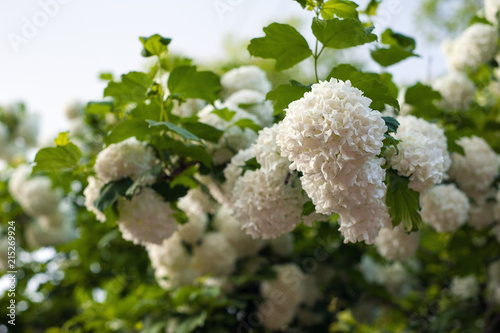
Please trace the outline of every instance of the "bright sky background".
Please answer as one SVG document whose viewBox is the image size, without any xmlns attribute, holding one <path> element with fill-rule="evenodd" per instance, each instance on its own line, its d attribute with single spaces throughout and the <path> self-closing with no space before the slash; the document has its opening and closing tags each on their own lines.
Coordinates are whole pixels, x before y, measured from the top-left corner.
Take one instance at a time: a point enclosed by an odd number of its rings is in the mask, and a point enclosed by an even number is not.
<svg viewBox="0 0 500 333">
<path fill-rule="evenodd" d="M 289 0 L 112 0 L 106 1 L 90 0 L 0 0 L 0 106 L 19 101 L 27 102 L 28 110 L 42 114 L 41 136 L 51 135 L 67 128 L 63 113 L 65 105 L 75 100 L 84 102 L 101 99 L 105 84 L 97 78 L 100 72 L 111 72 L 116 75 L 144 68 L 145 60 L 140 55 L 141 46 L 138 37 L 158 33 L 174 40 L 168 48 L 199 61 L 213 59 L 221 55 L 223 38 L 230 34 L 244 40 L 263 36 L 262 27 L 274 21 L 281 22 L 291 17 L 300 17 L 310 21 L 312 14 L 302 10 L 296 2 Z M 444 64 L 438 46 L 425 46 L 413 23 L 417 0 L 385 0 L 378 11 L 382 14 L 375 24 L 377 34 L 389 26 L 395 31 L 410 35 L 417 38 L 417 53 L 423 57 L 410 59 L 389 69 L 399 84 L 421 80 L 425 81 L 429 70 L 428 59 L 432 57 L 432 72 L 434 76 L 444 71 Z M 17 36 L 24 38 L 26 42 L 13 47 L 11 40 Z M 34 31 L 26 27 L 34 22 L 40 26 Z M 364 7 L 368 0 L 359 0 L 359 4 Z M 48 7 L 43 4 L 57 4 Z"/>
</svg>

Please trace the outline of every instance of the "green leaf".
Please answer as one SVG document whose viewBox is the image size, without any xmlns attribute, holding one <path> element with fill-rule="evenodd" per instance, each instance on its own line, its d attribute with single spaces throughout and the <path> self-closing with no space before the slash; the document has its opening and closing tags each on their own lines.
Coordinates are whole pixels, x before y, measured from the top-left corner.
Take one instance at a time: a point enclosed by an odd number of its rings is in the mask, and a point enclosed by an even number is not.
<svg viewBox="0 0 500 333">
<path fill-rule="evenodd" d="M 108 134 L 104 139 L 104 144 L 108 145 L 119 142 L 131 137 L 136 137 L 137 140 L 142 141 L 146 139 L 148 135 L 150 130 L 148 124 L 142 119 L 128 119 L 116 125 Z"/>
<path fill-rule="evenodd" d="M 148 74 L 141 72 L 130 72 L 121 76 L 121 82 L 117 82 L 113 81 L 109 82 L 107 86 L 104 91 L 104 97 L 110 96 L 115 98 L 119 103 L 136 102 L 143 102 L 146 98 L 146 94 L 149 88 L 153 82 L 152 78 Z"/>
<path fill-rule="evenodd" d="M 148 119 L 156 121 L 158 121 L 160 116 L 161 110 L 160 104 L 155 100 L 154 100 L 149 103 L 150 104 L 143 103 L 139 103 L 131 112 L 132 117 L 145 120 Z"/>
<path fill-rule="evenodd" d="M 250 119 L 245 118 L 237 121 L 232 125 L 237 126 L 241 129 L 244 130 L 245 128 L 249 128 L 257 133 L 258 132 L 263 129 L 262 128 L 262 127 L 258 125 L 253 121 Z"/>
<path fill-rule="evenodd" d="M 113 79 L 113 74 L 111 73 L 101 73 L 99 76 L 100 79 L 106 81 L 112 81 Z"/>
<path fill-rule="evenodd" d="M 211 168 L 213 161 L 213 156 L 208 152 L 204 146 L 189 144 L 179 141 L 173 140 L 169 140 L 161 145 L 161 149 L 167 150 L 168 155 L 176 155 L 186 157 L 190 157 L 192 160 L 202 162 L 206 167 Z"/>
<path fill-rule="evenodd" d="M 167 48 L 172 39 L 168 38 L 165 38 L 157 34 L 155 34 L 149 37 L 139 37 L 140 40 L 144 47 L 141 54 L 145 57 L 158 56 L 162 54 L 167 51 Z"/>
<path fill-rule="evenodd" d="M 86 109 L 87 113 L 97 115 L 104 115 L 113 111 L 113 103 L 111 102 L 89 102 L 87 105 Z"/>
<path fill-rule="evenodd" d="M 306 201 L 303 206 L 303 208 L 301 216 L 308 216 L 313 213 L 315 212 L 315 205 L 311 202 L 313 201 Z"/>
<path fill-rule="evenodd" d="M 323 4 L 321 12 L 322 17 L 327 20 L 332 19 L 336 16 L 340 18 L 349 18 L 358 19 L 358 14 L 356 9 L 358 6 L 357 4 L 351 1 L 345 0 L 330 0 Z"/>
<path fill-rule="evenodd" d="M 435 102 L 436 100 L 440 100 L 441 96 L 439 92 L 435 91 L 429 86 L 419 82 L 411 87 L 407 88 L 405 95 L 405 103 L 414 107 L 413 113 L 417 115 L 426 119 L 440 118 L 441 114 L 440 110 L 436 107 Z"/>
<path fill-rule="evenodd" d="M 312 52 L 304 37 L 294 28 L 287 24 L 273 23 L 263 29 L 266 36 L 264 37 L 252 39 L 248 47 L 248 50 L 252 56 L 276 60 L 275 69 L 277 71 L 288 69 L 299 63 L 312 55 Z"/>
<path fill-rule="evenodd" d="M 382 1 L 383 0 L 370 0 L 364 12 L 368 15 L 371 16 L 375 16 L 377 13 L 378 6 L 379 6 Z"/>
<path fill-rule="evenodd" d="M 110 182 L 102 187 L 99 196 L 94 203 L 95 207 L 102 212 L 103 212 L 110 206 L 116 203 L 120 195 L 121 196 L 125 196 L 128 189 L 133 185 L 133 181 L 129 178 L 124 178 L 119 180 Z"/>
<path fill-rule="evenodd" d="M 77 167 L 82 154 L 80 150 L 77 146 L 70 142 L 69 142 L 62 146 L 44 148 L 38 151 L 34 161 L 36 164 L 33 168 L 33 174 L 40 171 L 61 171 Z"/>
<path fill-rule="evenodd" d="M 397 130 L 400 124 L 394 117 L 393 117 L 386 116 L 382 117 L 386 124 L 388 128 L 388 131 L 393 133 L 397 133 Z"/>
<path fill-rule="evenodd" d="M 152 187 L 155 191 L 163 197 L 166 202 L 173 202 L 180 198 L 185 196 L 189 190 L 189 187 L 186 187 L 178 185 L 174 187 L 171 187 L 169 183 L 163 182 L 159 183 L 155 183 Z"/>
<path fill-rule="evenodd" d="M 377 35 L 370 33 L 374 28 L 365 28 L 363 24 L 357 19 L 348 18 L 343 20 L 335 18 L 330 20 L 322 20 L 314 17 L 312 25 L 312 30 L 317 39 L 326 47 L 337 49 L 342 49 L 370 43 L 377 40 Z"/>
<path fill-rule="evenodd" d="M 189 333 L 193 332 L 196 328 L 203 327 L 205 323 L 207 317 L 207 313 L 206 311 L 202 311 L 201 313 L 187 317 L 187 318 L 182 320 L 176 328 L 175 332 L 180 333 Z"/>
<path fill-rule="evenodd" d="M 392 46 L 398 46 L 408 51 L 412 51 L 416 49 L 416 44 L 415 39 L 412 38 L 399 33 L 395 33 L 390 29 L 386 29 L 382 35 L 381 38 L 381 42 L 384 44 Z"/>
<path fill-rule="evenodd" d="M 383 67 L 388 67 L 397 63 L 412 56 L 419 57 L 419 56 L 415 54 L 411 51 L 406 50 L 399 46 L 391 46 L 388 48 L 377 48 L 371 51 L 371 55 L 373 59 Z"/>
<path fill-rule="evenodd" d="M 168 82 L 168 88 L 171 95 L 180 95 L 184 98 L 199 98 L 205 100 L 210 103 L 213 103 L 217 98 L 219 93 L 222 88 L 219 77 L 215 73 L 208 71 L 197 71 L 196 66 L 181 66 L 174 69 L 170 74 Z"/>
<path fill-rule="evenodd" d="M 274 114 L 275 116 L 283 113 L 283 110 L 287 108 L 291 102 L 295 101 L 303 97 L 306 92 L 311 91 L 311 86 L 298 85 L 295 83 L 291 83 L 289 84 L 279 85 L 278 87 L 271 91 L 266 95 L 266 100 L 274 100 Z"/>
<path fill-rule="evenodd" d="M 371 107 L 378 110 L 383 110 L 385 104 L 392 106 L 399 110 L 399 103 L 396 98 L 389 95 L 388 88 L 386 85 L 378 80 L 364 80 L 352 85 L 363 91 L 364 95 L 372 100 Z"/>
<path fill-rule="evenodd" d="M 64 146 L 68 144 L 69 142 L 69 137 L 68 139 L 69 132 L 62 132 L 60 133 L 59 133 L 57 138 L 54 141 L 57 146 Z"/>
<path fill-rule="evenodd" d="M 243 176 L 246 172 L 247 171 L 253 171 L 257 170 L 261 168 L 261 166 L 258 162 L 256 158 L 257 157 L 254 157 L 250 159 L 244 162 L 246 163 L 242 166 L 241 167 L 242 171 L 241 172 L 241 176 Z"/>
<path fill-rule="evenodd" d="M 228 122 L 232 120 L 236 113 L 235 111 L 232 111 L 227 108 L 223 108 L 225 109 L 217 109 L 211 112 L 213 113 L 220 117 L 222 119 Z"/>
<path fill-rule="evenodd" d="M 386 201 L 392 221 L 394 227 L 403 222 L 404 227 L 407 232 L 419 230 L 422 223 L 422 219 L 420 214 L 419 193 L 408 187 L 410 180 L 406 177 L 399 176 L 394 170 L 387 170 L 387 177 L 388 187 L 387 192 Z"/>
<path fill-rule="evenodd" d="M 196 121 L 187 121 L 185 119 L 181 119 L 182 125 L 186 130 L 198 137 L 202 139 L 206 140 L 210 142 L 217 143 L 222 136 L 223 136 L 224 132 L 212 126 Z"/>
<path fill-rule="evenodd" d="M 148 124 L 149 122 L 149 127 L 154 127 L 163 126 L 167 128 L 167 129 L 176 133 L 180 135 L 183 139 L 187 140 L 191 140 L 199 142 L 202 141 L 197 136 L 187 130 L 169 122 L 158 122 L 150 120 L 147 120 Z"/>
</svg>

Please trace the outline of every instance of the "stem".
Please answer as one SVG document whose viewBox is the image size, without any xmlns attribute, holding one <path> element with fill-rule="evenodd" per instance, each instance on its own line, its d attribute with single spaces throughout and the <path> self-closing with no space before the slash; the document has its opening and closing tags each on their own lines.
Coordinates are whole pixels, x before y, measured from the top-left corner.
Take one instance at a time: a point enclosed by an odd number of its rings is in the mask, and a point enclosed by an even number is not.
<svg viewBox="0 0 500 333">
<path fill-rule="evenodd" d="M 318 60 L 324 49 L 324 44 L 322 47 L 320 51 L 318 53 L 318 49 L 319 41 L 316 37 L 314 56 L 314 67 L 316 82 L 319 83 L 318 68 L 317 70 L 318 64 Z M 315 13 L 317 18 L 319 19 L 321 8 L 316 8 Z"/>
<path fill-rule="evenodd" d="M 160 93 L 160 122 L 165 121 L 163 120 L 168 121 L 168 116 L 165 111 L 164 106 L 164 90 L 163 88 L 161 78 L 162 80 L 162 75 L 161 58 L 159 54 L 158 56 L 158 73 L 159 77 Z"/>
</svg>

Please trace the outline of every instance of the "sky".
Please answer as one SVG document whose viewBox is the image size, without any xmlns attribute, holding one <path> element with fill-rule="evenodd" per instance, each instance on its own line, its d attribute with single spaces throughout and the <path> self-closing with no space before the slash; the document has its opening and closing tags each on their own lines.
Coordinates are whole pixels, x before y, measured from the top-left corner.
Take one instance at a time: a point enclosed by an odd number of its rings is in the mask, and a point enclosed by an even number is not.
<svg viewBox="0 0 500 333">
<path fill-rule="evenodd" d="M 307 22 L 312 19 L 312 14 L 301 9 L 294 0 L 111 0 L 106 1 L 90 0 L 0 0 L 0 106 L 24 100 L 30 111 L 41 115 L 41 137 L 55 136 L 58 131 L 67 130 L 67 124 L 63 114 L 65 106 L 74 101 L 86 102 L 101 99 L 105 83 L 97 78 L 100 72 L 110 72 L 118 76 L 129 71 L 144 69 L 146 59 L 140 56 L 141 46 L 138 37 L 158 33 L 173 40 L 169 47 L 171 51 L 193 58 L 196 63 L 215 59 L 222 56 L 223 40 L 229 35 L 242 40 L 263 36 L 262 27 L 272 22 L 282 22 L 292 17 L 301 18 Z M 444 63 L 438 46 L 417 43 L 417 52 L 421 57 L 412 59 L 390 68 L 390 72 L 395 74 L 395 80 L 400 83 L 407 83 L 419 80 L 425 81 L 431 69 L 435 76 L 443 71 Z M 375 22 L 375 33 L 380 33 L 389 26 L 395 31 L 416 37 L 417 42 L 422 39 L 413 23 L 417 1 L 399 0 L 385 0 L 379 9 L 380 16 Z M 369 0 L 361 0 L 356 2 L 363 8 Z M 432 57 L 432 69 L 428 66 Z"/>
</svg>

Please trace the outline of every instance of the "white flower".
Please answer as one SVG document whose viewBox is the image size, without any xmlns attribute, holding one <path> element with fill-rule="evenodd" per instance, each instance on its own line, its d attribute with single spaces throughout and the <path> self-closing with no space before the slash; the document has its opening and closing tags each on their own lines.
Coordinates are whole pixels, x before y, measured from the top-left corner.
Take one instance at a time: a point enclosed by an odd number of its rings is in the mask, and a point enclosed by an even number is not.
<svg viewBox="0 0 500 333">
<path fill-rule="evenodd" d="M 294 307 L 286 306 L 282 307 L 276 306 L 272 301 L 266 300 L 260 304 L 258 308 L 258 313 L 260 314 L 264 328 L 275 331 L 280 331 L 286 328 L 293 320 L 296 314 L 298 309 Z"/>
<path fill-rule="evenodd" d="M 232 215 L 232 210 L 226 206 L 221 206 L 214 217 L 213 222 L 216 229 L 224 235 L 228 241 L 236 251 L 239 258 L 256 255 L 265 244 L 264 240 L 254 239 L 243 231 L 240 222 L 235 219 Z"/>
<path fill-rule="evenodd" d="M 455 231 L 466 222 L 470 206 L 467 196 L 457 188 L 453 183 L 449 185 L 439 185 L 426 192 L 421 195 L 421 205 L 422 207 L 421 214 L 423 221 L 429 224 L 439 232 L 444 232 Z"/>
<path fill-rule="evenodd" d="M 377 263 L 369 255 L 363 255 L 359 264 L 358 268 L 363 275 L 366 281 L 370 283 L 383 284 L 385 279 L 385 274 L 383 266 Z"/>
<path fill-rule="evenodd" d="M 498 24 L 498 20 L 497 15 L 500 9 L 500 1 L 498 0 L 485 0 L 484 2 L 485 16 L 488 21 L 495 24 L 496 25 Z"/>
<path fill-rule="evenodd" d="M 469 138 L 463 137 L 457 140 L 457 144 L 463 147 L 465 152 L 465 156 L 455 153 L 452 154 L 452 165 L 449 171 L 450 177 L 456 181 L 460 188 L 472 198 L 477 198 L 488 191 L 498 173 L 499 164 L 497 155 L 491 148 L 485 140 L 475 136 Z"/>
<path fill-rule="evenodd" d="M 485 196 L 478 199 L 471 204 L 469 212 L 468 224 L 478 229 L 491 225 L 495 222 L 495 203 L 489 201 L 489 197 Z"/>
<path fill-rule="evenodd" d="M 39 129 L 39 116 L 35 114 L 28 114 L 20 119 L 15 131 L 15 136 L 23 138 L 26 145 L 29 146 L 36 146 Z"/>
<path fill-rule="evenodd" d="M 451 71 L 451 72 L 437 79 L 433 85 L 433 89 L 439 92 L 442 96 L 442 100 L 439 104 L 444 110 L 467 110 L 474 99 L 476 89 L 473 83 L 466 75 L 461 72 L 455 71 Z"/>
<path fill-rule="evenodd" d="M 413 282 L 413 278 L 405 268 L 401 262 L 393 262 L 393 263 L 384 267 L 384 284 L 387 289 L 391 294 L 396 295 L 404 295 L 410 289 Z"/>
<path fill-rule="evenodd" d="M 136 244 L 141 244 L 145 245 L 149 243 L 160 244 L 166 239 L 170 237 L 177 229 L 177 224 L 173 215 L 173 211 L 170 207 L 169 203 L 164 201 L 162 197 L 152 189 L 148 187 L 143 187 L 140 191 L 134 195 L 130 201 L 124 198 L 119 198 L 118 204 L 119 218 L 118 225 L 124 239 L 132 241 Z"/>
<path fill-rule="evenodd" d="M 230 162 L 224 170 L 224 175 L 226 180 L 223 186 L 228 195 L 231 194 L 237 181 L 241 176 L 243 170 L 242 168 L 245 164 L 245 162 L 253 157 L 250 148 L 242 150 L 240 150 L 237 154 L 232 157 Z"/>
<path fill-rule="evenodd" d="M 221 82 L 225 96 L 227 97 L 236 92 L 245 89 L 254 90 L 265 94 L 270 91 L 271 85 L 266 76 L 266 74 L 263 70 L 256 66 L 243 66 L 238 68 L 233 69 L 226 73 L 221 78 Z"/>
<path fill-rule="evenodd" d="M 303 172 L 304 174 L 319 173 L 327 180 L 335 178 L 335 183 L 344 188 L 350 186 L 357 172 L 366 161 L 380 153 L 387 128 L 380 112 L 369 109 L 371 100 L 365 97 L 359 89 L 352 87 L 350 81 L 343 82 L 332 79 L 312 85 L 312 91 L 305 93 L 304 97 L 291 103 L 288 108 L 277 137 L 277 142 L 281 149 L 281 154 L 292 162 L 291 168 Z"/>
<path fill-rule="evenodd" d="M 458 276 L 453 277 L 450 288 L 452 294 L 461 300 L 469 299 L 475 297 L 479 292 L 479 287 L 477 279 L 474 275 L 470 275 L 463 277 L 456 277 Z"/>
<path fill-rule="evenodd" d="M 290 178 L 287 185 L 285 184 L 286 176 L 276 176 L 271 173 L 267 173 L 265 169 L 259 169 L 255 171 L 248 171 L 237 181 L 233 191 L 233 197 L 235 201 L 233 205 L 234 215 L 241 223 L 247 233 L 255 238 L 260 237 L 265 239 L 274 238 L 284 233 L 292 231 L 301 219 L 303 200 L 299 180 L 295 177 Z"/>
<path fill-rule="evenodd" d="M 390 164 L 393 169 L 397 170 L 399 175 L 411 178 L 409 187 L 419 192 L 425 191 L 437 184 L 441 183 L 450 164 L 450 160 L 447 148 L 447 140 L 442 129 L 436 125 L 419 118 L 409 115 L 396 118 L 400 124 L 395 138 L 402 141 L 398 145 L 399 153 L 393 148 L 387 152 L 386 158 L 390 160 Z"/>
<path fill-rule="evenodd" d="M 175 100 L 173 102 L 174 106 L 172 110 L 171 113 L 180 117 L 190 117 L 196 115 L 206 104 L 206 102 L 200 99 L 194 99 L 188 98 L 185 102 L 179 105 L 179 101 Z"/>
<path fill-rule="evenodd" d="M 289 172 L 290 163 L 287 158 L 281 156 L 281 151 L 276 142 L 276 137 L 277 137 L 280 124 L 276 124 L 271 127 L 265 128 L 260 131 L 256 142 L 250 148 L 251 153 L 256 159 L 261 166 L 261 168 L 273 173 L 276 176 L 286 176 Z"/>
<path fill-rule="evenodd" d="M 237 258 L 237 254 L 235 249 L 231 245 L 221 232 L 211 232 L 206 234 L 202 241 L 202 243 L 193 249 L 193 267 L 203 275 L 207 275 L 222 276 L 229 275 L 234 271 Z"/>
<path fill-rule="evenodd" d="M 94 168 L 99 178 L 105 183 L 122 179 L 123 178 L 130 177 L 135 181 L 143 174 L 150 170 L 158 161 L 152 147 L 148 146 L 147 143 L 138 141 L 134 136 L 128 139 L 119 143 L 112 144 L 98 154 Z M 155 177 L 150 176 L 145 178 L 143 184 L 151 184 L 155 181 Z"/>
<path fill-rule="evenodd" d="M 83 193 L 85 197 L 85 206 L 87 210 L 92 212 L 96 215 L 96 219 L 102 222 L 106 221 L 106 217 L 101 211 L 97 209 L 94 204 L 96 200 L 100 197 L 100 192 L 103 185 L 104 185 L 102 181 L 92 176 L 87 177 L 88 185 L 85 189 Z"/>
<path fill-rule="evenodd" d="M 393 229 L 390 225 L 381 230 L 378 236 L 375 240 L 375 245 L 380 255 L 389 260 L 404 260 L 415 254 L 418 248 L 419 242 L 419 233 L 415 232 L 408 234 L 405 230 L 402 223 Z"/>
<path fill-rule="evenodd" d="M 242 108 L 251 114 L 255 115 L 258 119 L 260 124 L 265 127 L 271 126 L 273 122 L 273 109 L 271 101 L 266 101 L 266 94 L 255 90 L 244 89 L 236 92 L 229 97 L 225 102 L 230 105 L 234 105 L 234 107 L 238 108 Z"/>
<path fill-rule="evenodd" d="M 480 65 L 489 61 L 493 58 L 497 49 L 498 33 L 495 27 L 487 24 L 475 23 L 467 28 L 459 37 L 454 40 L 444 43 L 442 48 L 448 63 L 449 68 L 453 70 L 463 70 L 469 68 L 473 70 L 479 67 Z"/>
</svg>

